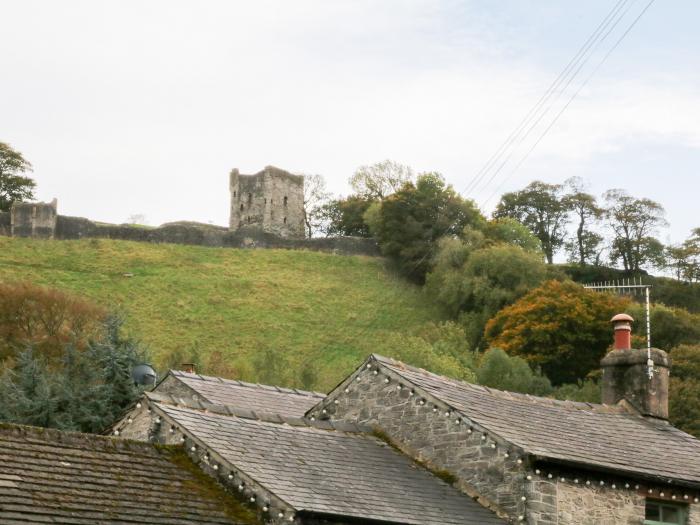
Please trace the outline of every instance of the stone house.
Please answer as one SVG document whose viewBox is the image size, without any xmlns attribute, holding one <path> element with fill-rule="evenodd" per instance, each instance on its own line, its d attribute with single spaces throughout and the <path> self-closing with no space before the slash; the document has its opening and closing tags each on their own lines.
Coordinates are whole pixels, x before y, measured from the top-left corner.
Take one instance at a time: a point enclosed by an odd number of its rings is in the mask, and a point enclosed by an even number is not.
<svg viewBox="0 0 700 525">
<path fill-rule="evenodd" d="M 615 348 L 603 360 L 603 404 L 569 402 L 500 391 L 447 378 L 374 354 L 326 396 L 172 371 L 130 417 L 114 429 L 125 437 L 169 443 L 182 441 L 195 461 L 215 477 L 232 476 L 230 482 L 267 509 L 276 508 L 281 521 L 292 519 L 299 523 L 360 523 L 474 523 L 504 523 L 601 525 L 670 523 L 700 525 L 700 441 L 670 425 L 667 420 L 669 360 L 664 351 L 630 349 L 631 317 L 615 316 Z M 416 493 L 410 499 L 421 503 L 408 514 L 396 511 L 406 505 L 388 487 L 400 486 L 403 495 L 417 485 L 419 494 L 437 494 L 446 479 L 462 499 L 488 511 L 488 519 L 471 507 L 452 522 L 444 499 L 439 514 Z M 423 477 L 410 480 L 396 459 L 397 450 Z M 364 462 L 370 456 L 381 472 Z M 269 522 L 276 523 L 275 515 L 268 515 Z M 391 481 L 384 475 L 392 468 Z"/>
<path fill-rule="evenodd" d="M 232 508 L 233 523 L 249 523 L 313 525 L 435 525 L 524 523 L 542 525 L 647 525 L 670 524 L 700 525 L 700 441 L 667 423 L 669 358 L 663 351 L 630 349 L 631 317 L 615 316 L 615 348 L 602 360 L 603 404 L 566 402 L 496 390 L 451 379 L 373 354 L 327 395 L 198 375 L 193 372 L 170 371 L 154 390 L 145 394 L 111 430 L 112 437 L 81 438 L 54 432 L 48 439 L 35 436 L 43 431 L 9 429 L 10 434 L 28 432 L 33 444 L 11 443 L 6 447 L 25 450 L 27 456 L 7 476 L 0 467 L 0 523 L 7 508 L 18 523 L 31 514 L 32 484 L 21 486 L 22 470 L 37 471 L 28 458 L 34 452 L 46 468 L 57 467 L 56 484 L 103 483 L 136 495 L 141 490 L 150 504 L 159 497 L 151 492 L 199 473 L 198 484 L 214 483 L 214 493 L 189 483 L 166 488 L 161 512 L 169 512 L 177 489 L 184 505 L 196 500 L 198 509 L 210 508 L 213 516 Z M 83 492 L 76 494 L 84 499 L 70 500 L 76 512 L 99 512 Z M 102 454 L 93 467 L 87 458 L 78 470 L 64 469 L 60 462 L 82 461 L 97 451 Z M 84 452 L 58 450 L 65 444 L 85 438 Z M 178 521 L 138 520 L 161 523 L 220 523 L 200 517 Z M 120 512 L 127 512 L 105 494 L 104 500 Z M 0 430 L 0 459 L 6 439 Z M 48 483 L 31 477 L 31 484 Z M 126 465 L 138 465 L 132 473 Z"/>
</svg>

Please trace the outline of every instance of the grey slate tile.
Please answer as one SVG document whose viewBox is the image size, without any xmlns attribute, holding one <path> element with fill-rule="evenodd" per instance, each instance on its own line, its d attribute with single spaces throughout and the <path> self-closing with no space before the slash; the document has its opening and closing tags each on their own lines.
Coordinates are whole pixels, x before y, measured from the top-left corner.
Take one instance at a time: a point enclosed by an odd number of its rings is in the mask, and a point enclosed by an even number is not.
<svg viewBox="0 0 700 525">
<path fill-rule="evenodd" d="M 264 487 L 286 501 L 297 510 L 414 525 L 488 525 L 505 523 L 496 515 L 371 435 L 323 429 L 308 425 L 298 426 L 201 412 L 191 408 L 158 403 L 156 407 L 187 432 L 199 439 L 212 451 L 216 452 L 234 468 L 249 475 Z M 208 438 L 214 432 L 216 439 Z"/>
</svg>

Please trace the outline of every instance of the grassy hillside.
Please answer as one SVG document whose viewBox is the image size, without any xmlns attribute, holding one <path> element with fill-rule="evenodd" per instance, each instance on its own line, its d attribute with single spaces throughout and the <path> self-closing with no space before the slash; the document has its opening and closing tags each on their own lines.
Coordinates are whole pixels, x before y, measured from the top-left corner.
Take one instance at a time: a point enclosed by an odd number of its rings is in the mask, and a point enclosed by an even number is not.
<svg viewBox="0 0 700 525">
<path fill-rule="evenodd" d="M 255 379 L 254 355 L 267 354 L 266 350 L 284 353 L 291 366 L 299 370 L 311 359 L 319 360 L 317 387 L 329 388 L 372 351 L 376 340 L 391 331 L 404 331 L 440 317 L 439 312 L 424 301 L 421 290 L 406 283 L 388 272 L 380 258 L 343 256 L 305 251 L 228 249 L 104 240 L 46 241 L 0 237 L 0 280 L 26 280 L 80 293 L 123 313 L 129 333 L 147 344 L 158 366 L 198 351 L 203 362 L 218 362 L 222 371 L 228 365 L 244 376 Z"/>
</svg>

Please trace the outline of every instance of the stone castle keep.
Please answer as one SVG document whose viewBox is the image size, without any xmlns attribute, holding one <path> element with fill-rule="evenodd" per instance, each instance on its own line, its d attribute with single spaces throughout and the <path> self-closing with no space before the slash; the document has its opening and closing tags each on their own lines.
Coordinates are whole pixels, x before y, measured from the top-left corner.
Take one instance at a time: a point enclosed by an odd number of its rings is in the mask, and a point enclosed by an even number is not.
<svg viewBox="0 0 700 525">
<path fill-rule="evenodd" d="M 253 175 L 241 175 L 237 169 L 233 169 L 230 174 L 230 184 L 231 202 L 229 227 L 231 231 L 252 228 L 288 238 L 305 238 L 303 205 L 304 199 L 304 178 L 268 165 L 263 171 Z"/>
<path fill-rule="evenodd" d="M 304 220 L 304 177 L 268 165 L 257 174 L 243 175 L 236 168 L 230 172 L 229 182 L 230 196 L 230 214 L 228 227 L 185 221 L 169 222 L 156 227 L 137 227 L 131 224 L 111 224 L 58 214 L 56 198 L 51 203 L 37 202 L 15 202 L 7 213 L 0 210 L 0 236 L 25 237 L 61 240 L 65 239 L 104 238 L 157 243 L 161 242 L 194 245 L 240 248 L 268 248 L 305 249 L 351 255 L 379 256 L 380 252 L 374 239 L 341 236 L 307 238 Z"/>
</svg>

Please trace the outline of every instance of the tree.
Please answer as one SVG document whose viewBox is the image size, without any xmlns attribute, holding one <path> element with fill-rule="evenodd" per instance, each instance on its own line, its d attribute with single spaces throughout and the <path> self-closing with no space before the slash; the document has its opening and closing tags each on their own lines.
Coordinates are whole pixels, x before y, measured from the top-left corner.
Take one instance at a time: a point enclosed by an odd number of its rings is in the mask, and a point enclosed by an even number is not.
<svg viewBox="0 0 700 525">
<path fill-rule="evenodd" d="M 652 330 L 652 342 L 653 346 L 667 351 L 680 345 L 689 344 L 700 344 L 700 314 L 693 314 L 682 308 L 673 308 L 660 303 L 654 303 L 650 310 L 650 319 Z M 647 344 L 646 335 L 644 328 L 646 316 L 644 304 L 634 303 L 628 307 L 627 312 L 636 320 L 638 328 L 634 331 L 632 341 L 634 346 L 638 348 L 645 348 Z"/>
<path fill-rule="evenodd" d="M 326 188 L 326 182 L 323 176 L 318 174 L 304 175 L 303 218 L 308 238 L 311 238 L 316 231 L 320 230 L 323 218 L 322 208 L 325 202 L 330 198 L 330 194 Z"/>
<path fill-rule="evenodd" d="M 467 225 L 483 227 L 484 219 L 473 201 L 464 199 L 436 173 L 424 173 L 419 176 L 415 184 L 409 182 L 400 190 L 369 209 L 365 215 L 365 219 L 383 254 L 393 259 L 404 275 L 418 282 L 423 282 L 438 240 L 441 236 L 459 235 Z"/>
<path fill-rule="evenodd" d="M 402 361 L 410 365 L 426 369 L 436 373 L 470 382 L 476 382 L 476 378 L 473 368 L 473 352 L 469 351 L 464 339 L 462 330 L 453 323 L 447 323 L 440 325 L 425 326 L 413 333 L 399 333 L 393 332 L 377 341 L 376 352 Z"/>
<path fill-rule="evenodd" d="M 569 193 L 564 196 L 563 201 L 564 206 L 576 216 L 577 226 L 575 240 L 566 246 L 573 263 L 574 259 L 581 265 L 593 263 L 598 264 L 601 252 L 600 246 L 603 240 L 602 236 L 591 230 L 591 226 L 603 216 L 603 209 L 598 206 L 595 196 L 585 192 L 585 187 L 581 178 L 573 177 L 565 181 L 565 186 L 569 189 Z"/>
<path fill-rule="evenodd" d="M 349 182 L 355 193 L 366 200 L 381 200 L 404 187 L 406 183 L 413 181 L 414 177 L 413 170 L 409 167 L 390 160 L 386 160 L 369 166 L 362 166 L 350 177 Z"/>
<path fill-rule="evenodd" d="M 139 213 L 138 213 L 130 215 L 127 219 L 127 224 L 139 225 L 144 226 L 144 225 L 148 225 L 148 222 L 145 214 Z"/>
<path fill-rule="evenodd" d="M 131 372 L 135 365 L 147 362 L 148 356 L 134 341 L 120 337 L 121 320 L 111 318 L 106 321 L 102 339 L 91 341 L 85 349 L 79 349 L 71 343 L 64 344 L 60 358 L 50 365 L 46 357 L 29 347 L 19 352 L 13 369 L 7 369 L 0 377 L 0 391 L 3 395 L 3 403 L 11 403 L 11 410 L 0 410 L 0 414 L 8 422 L 88 432 L 100 432 L 119 418 L 128 406 L 135 402 L 142 391 L 132 383 Z"/>
<path fill-rule="evenodd" d="M 666 226 L 663 206 L 647 198 L 640 199 L 632 197 L 623 190 L 616 189 L 607 191 L 604 195 L 607 204 L 606 215 L 610 227 L 614 235 L 612 246 L 611 259 L 616 263 L 621 260 L 625 271 L 639 272 L 643 268 L 650 264 L 658 267 L 663 265 L 663 244 L 653 236 L 659 227 Z"/>
<path fill-rule="evenodd" d="M 12 355 L 16 349 L 23 349 L 30 346 L 50 360 L 61 354 L 64 344 L 71 342 L 81 348 L 85 346 L 90 338 L 98 336 L 107 314 L 104 308 L 84 298 L 63 292 L 56 289 L 38 286 L 27 282 L 0 283 L 0 360 Z"/>
<path fill-rule="evenodd" d="M 670 355 L 673 364 L 669 393 L 669 419 L 673 425 L 695 436 L 700 438 L 700 345 L 681 345 L 671 350 Z"/>
<path fill-rule="evenodd" d="M 542 248 L 548 263 L 552 265 L 554 254 L 563 245 L 565 238 L 565 228 L 569 210 L 563 198 L 563 185 L 549 184 L 539 181 L 534 181 L 523 190 L 504 194 L 501 199 L 494 213 L 495 218 L 511 217 L 519 221 L 528 227 L 541 242 Z"/>
<path fill-rule="evenodd" d="M 479 247 L 478 240 L 474 240 L 471 245 L 456 239 L 448 239 L 441 242 L 433 270 L 427 275 L 426 286 L 428 292 L 452 317 L 460 319 L 466 330 L 467 340 L 473 350 L 482 345 L 483 332 L 486 322 L 505 306 L 511 303 L 541 283 L 546 278 L 546 268 L 539 254 L 527 252 L 516 246 L 502 244 Z"/>
<path fill-rule="evenodd" d="M 517 356 L 510 356 L 500 348 L 493 348 L 485 352 L 476 371 L 478 384 L 503 390 L 541 396 L 549 395 L 552 391 L 551 382 L 538 371 L 533 371 L 525 360 Z"/>
<path fill-rule="evenodd" d="M 691 282 L 700 280 L 700 228 L 696 228 L 691 232 L 691 236 L 680 245 L 668 246 L 665 249 L 666 267 L 672 270 L 677 280 L 682 280 Z"/>
<path fill-rule="evenodd" d="M 614 314 L 624 311 L 628 305 L 628 300 L 612 295 L 592 292 L 571 281 L 547 281 L 539 287 L 530 291 L 516 302 L 502 309 L 486 325 L 485 335 L 490 346 L 502 348 L 509 354 L 524 357 L 532 367 L 540 367 L 553 384 L 574 383 L 585 378 L 590 372 L 599 368 L 599 364 L 612 340 L 612 332 L 609 321 Z"/>
<path fill-rule="evenodd" d="M 24 174 L 32 170 L 32 165 L 25 159 L 21 153 L 15 150 L 7 143 L 0 142 L 0 211 L 9 211 L 12 203 L 16 201 L 20 202 L 34 198 L 34 191 L 36 184 L 33 179 Z"/>
<path fill-rule="evenodd" d="M 365 214 L 369 208 L 375 201 L 358 196 L 351 196 L 344 199 L 338 199 L 332 200 L 321 207 L 320 214 L 320 220 L 322 224 L 322 229 L 326 236 L 347 236 L 368 237 L 372 236 L 364 219 Z"/>
<path fill-rule="evenodd" d="M 489 220 L 484 229 L 485 237 L 497 243 L 503 243 L 517 246 L 528 252 L 542 254 L 542 249 L 541 244 L 538 238 L 524 225 L 513 218 L 505 217 Z"/>
</svg>

